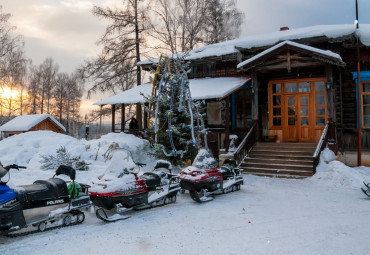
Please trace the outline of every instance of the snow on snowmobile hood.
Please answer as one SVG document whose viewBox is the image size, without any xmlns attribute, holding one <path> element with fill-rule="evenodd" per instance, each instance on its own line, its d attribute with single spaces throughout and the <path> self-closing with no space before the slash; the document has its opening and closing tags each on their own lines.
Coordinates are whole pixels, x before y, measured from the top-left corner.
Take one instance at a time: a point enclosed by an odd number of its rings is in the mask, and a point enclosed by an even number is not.
<svg viewBox="0 0 370 255">
<path fill-rule="evenodd" d="M 216 167 L 218 162 L 213 156 L 211 152 L 212 151 L 210 151 L 206 149 L 200 149 L 192 165 L 193 166 L 202 168 L 208 166 L 212 166 Z"/>
<path fill-rule="evenodd" d="M 94 179 L 92 187 L 88 190 L 91 192 L 104 193 L 115 192 L 119 190 L 127 190 L 132 188 L 135 184 L 136 179 L 134 174 L 132 174 L 133 171 L 138 169 L 136 165 L 133 161 L 129 151 L 125 150 L 117 150 L 114 154 L 109 165 L 106 170 L 103 176 L 99 179 Z"/>
</svg>

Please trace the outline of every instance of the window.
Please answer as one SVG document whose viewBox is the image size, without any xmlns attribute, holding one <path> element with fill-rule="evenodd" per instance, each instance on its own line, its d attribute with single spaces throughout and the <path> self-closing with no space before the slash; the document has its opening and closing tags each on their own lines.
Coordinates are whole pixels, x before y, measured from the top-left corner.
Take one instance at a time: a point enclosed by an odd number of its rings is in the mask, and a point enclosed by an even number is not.
<svg viewBox="0 0 370 255">
<path fill-rule="evenodd" d="M 281 84 L 272 84 L 272 90 L 271 88 L 272 94 L 272 114 L 273 112 L 272 119 L 272 125 L 275 126 L 281 126 L 282 124 L 282 113 L 281 106 L 282 108 L 281 97 L 281 92 L 282 88 Z"/>
<path fill-rule="evenodd" d="M 362 127 L 365 128 L 370 128 L 370 82 L 364 82 L 366 83 L 362 83 L 361 98 L 362 96 L 362 110 L 363 112 L 362 117 L 363 115 L 362 123 Z"/>
<path fill-rule="evenodd" d="M 243 89 L 236 92 L 236 128 L 239 129 L 250 128 L 252 125 L 252 107 L 251 96 L 249 90 L 245 90 Z"/>
<path fill-rule="evenodd" d="M 325 102 L 325 83 L 322 81 L 317 81 L 319 82 L 315 82 L 315 125 L 318 126 L 325 126 L 325 121 L 326 123 L 325 116 L 325 111 L 326 107 Z"/>
</svg>

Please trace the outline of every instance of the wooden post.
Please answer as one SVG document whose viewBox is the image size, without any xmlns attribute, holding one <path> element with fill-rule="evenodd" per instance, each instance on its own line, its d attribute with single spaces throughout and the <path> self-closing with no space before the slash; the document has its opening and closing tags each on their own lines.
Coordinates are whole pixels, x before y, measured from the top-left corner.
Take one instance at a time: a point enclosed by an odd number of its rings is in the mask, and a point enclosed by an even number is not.
<svg viewBox="0 0 370 255">
<path fill-rule="evenodd" d="M 115 132 L 115 106 L 116 105 L 112 104 L 112 132 Z"/>
<path fill-rule="evenodd" d="M 225 141 L 225 146 L 226 152 L 228 151 L 229 147 L 230 139 L 229 141 L 230 131 L 230 102 L 229 97 L 228 95 L 225 99 L 226 104 L 225 111 L 226 111 L 225 114 L 226 127 L 225 130 L 226 134 Z"/>
<path fill-rule="evenodd" d="M 252 74 L 252 91 L 253 95 L 252 102 L 252 120 L 257 121 L 258 121 L 258 88 L 259 86 L 256 72 L 253 69 Z"/>
<path fill-rule="evenodd" d="M 326 65 L 326 78 L 327 96 L 327 107 L 328 117 L 328 121 L 334 121 L 334 102 L 333 83 L 333 73 L 332 66 L 330 65 Z"/>
<path fill-rule="evenodd" d="M 136 115 L 138 123 L 138 129 L 141 130 L 142 130 L 142 112 L 141 105 L 142 104 L 138 103 L 136 105 Z"/>
<path fill-rule="evenodd" d="M 125 128 L 125 104 L 121 104 L 121 132 L 124 132 Z"/>
<path fill-rule="evenodd" d="M 100 105 L 100 114 L 99 118 L 100 116 L 99 121 L 99 136 L 101 134 L 102 130 L 102 109 L 103 105 Z"/>
<path fill-rule="evenodd" d="M 149 112 L 145 111 L 145 107 L 144 109 L 144 123 L 143 123 L 144 125 L 143 129 L 145 129 L 149 128 L 148 121 L 149 117 L 148 119 L 148 113 Z M 148 107 L 148 104 L 145 104 L 146 107 Z"/>
</svg>

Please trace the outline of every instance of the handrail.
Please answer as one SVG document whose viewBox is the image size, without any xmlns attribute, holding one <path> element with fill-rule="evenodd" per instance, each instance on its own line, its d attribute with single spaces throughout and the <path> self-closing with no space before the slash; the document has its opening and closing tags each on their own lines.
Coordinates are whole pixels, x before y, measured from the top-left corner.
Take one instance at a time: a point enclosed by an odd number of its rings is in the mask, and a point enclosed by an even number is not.
<svg viewBox="0 0 370 255">
<path fill-rule="evenodd" d="M 319 142 L 313 155 L 313 166 L 314 174 L 316 171 L 316 167 L 317 167 L 319 163 L 320 157 L 321 152 L 326 148 L 329 140 L 334 140 L 332 141 L 336 142 L 335 135 L 333 132 L 333 131 L 335 127 L 333 122 L 329 121 L 325 126 Z"/>
<path fill-rule="evenodd" d="M 257 123 L 254 123 L 252 127 L 248 132 L 242 141 L 239 145 L 234 153 L 234 157 L 237 161 L 239 164 L 249 152 L 253 145 L 256 143 L 257 139 Z"/>
<path fill-rule="evenodd" d="M 329 123 L 326 124 L 320 139 L 313 156 L 314 158 L 319 156 L 319 155 L 322 150 L 322 146 L 326 137 L 327 137 L 327 134 Z"/>
</svg>

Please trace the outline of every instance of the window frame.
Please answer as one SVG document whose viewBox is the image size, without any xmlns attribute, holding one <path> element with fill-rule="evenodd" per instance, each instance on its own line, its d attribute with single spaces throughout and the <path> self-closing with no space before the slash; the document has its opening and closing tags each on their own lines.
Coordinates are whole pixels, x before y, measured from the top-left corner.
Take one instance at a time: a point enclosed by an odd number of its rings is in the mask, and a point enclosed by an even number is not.
<svg viewBox="0 0 370 255">
<path fill-rule="evenodd" d="M 370 118 L 370 113 L 369 115 L 365 115 L 364 107 L 366 106 L 370 107 L 370 104 L 364 104 L 364 97 L 365 95 L 370 96 L 370 91 L 368 92 L 364 92 L 364 86 L 365 84 L 369 84 L 370 87 L 370 81 L 363 81 L 360 83 L 361 95 L 361 123 L 362 121 L 361 126 L 364 129 L 370 129 L 370 126 L 365 126 L 365 116 Z"/>
</svg>

